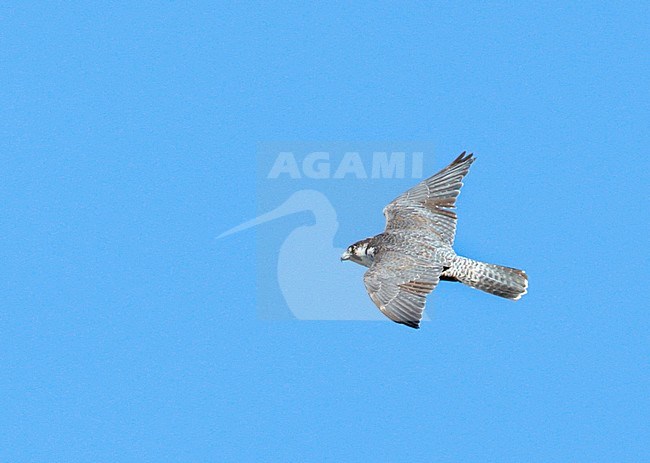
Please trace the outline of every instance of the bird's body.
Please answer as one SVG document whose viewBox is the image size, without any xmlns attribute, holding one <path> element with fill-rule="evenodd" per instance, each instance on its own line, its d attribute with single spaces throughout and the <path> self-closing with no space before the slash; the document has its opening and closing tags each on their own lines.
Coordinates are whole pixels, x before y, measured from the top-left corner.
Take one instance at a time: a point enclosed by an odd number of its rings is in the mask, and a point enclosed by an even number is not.
<svg viewBox="0 0 650 463">
<path fill-rule="evenodd" d="M 372 300 L 384 314 L 395 322 L 418 328 L 426 302 L 425 298 L 436 286 L 440 280 L 459 281 L 472 287 L 506 298 L 517 300 L 527 291 L 527 277 L 524 271 L 511 268 L 479 262 L 457 255 L 453 249 L 456 226 L 455 202 L 462 186 L 462 181 L 474 159 L 471 154 L 463 153 L 443 170 L 399 196 L 383 210 L 387 220 L 385 232 L 351 245 L 341 257 L 369 268 L 364 277 L 364 283 Z"/>
</svg>

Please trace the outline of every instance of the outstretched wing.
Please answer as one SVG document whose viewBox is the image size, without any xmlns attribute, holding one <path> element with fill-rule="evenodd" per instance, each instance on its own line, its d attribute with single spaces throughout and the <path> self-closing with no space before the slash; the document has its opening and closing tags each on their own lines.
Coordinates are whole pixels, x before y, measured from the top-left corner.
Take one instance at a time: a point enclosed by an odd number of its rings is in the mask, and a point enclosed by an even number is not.
<svg viewBox="0 0 650 463">
<path fill-rule="evenodd" d="M 440 264 L 423 262 L 412 257 L 395 251 L 384 251 L 374 262 L 364 276 L 364 283 L 371 299 L 384 314 L 393 321 L 418 329 L 426 303 L 426 296 L 436 287 L 443 269 Z"/>
<path fill-rule="evenodd" d="M 387 221 L 385 230 L 424 228 L 430 229 L 439 236 L 441 240 L 451 245 L 454 241 L 457 217 L 454 210 L 457 197 L 463 184 L 462 179 L 467 173 L 474 159 L 473 155 L 462 152 L 451 164 L 440 171 L 399 196 L 384 208 L 384 213 Z"/>
</svg>

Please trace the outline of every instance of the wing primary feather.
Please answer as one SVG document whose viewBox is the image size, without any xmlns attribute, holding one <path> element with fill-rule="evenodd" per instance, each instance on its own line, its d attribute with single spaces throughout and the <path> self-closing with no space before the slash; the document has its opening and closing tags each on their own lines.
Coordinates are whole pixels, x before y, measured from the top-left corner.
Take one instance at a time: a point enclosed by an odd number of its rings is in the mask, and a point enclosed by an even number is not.
<svg viewBox="0 0 650 463">
<path fill-rule="evenodd" d="M 405 230 L 410 229 L 417 229 L 435 233 L 446 243 L 453 244 L 456 228 L 457 216 L 455 212 L 457 198 L 463 185 L 462 179 L 468 172 L 471 165 L 475 159 L 472 153 L 463 152 L 445 168 L 402 194 L 384 208 L 384 214 L 386 218 L 386 230 L 393 229 Z"/>
</svg>

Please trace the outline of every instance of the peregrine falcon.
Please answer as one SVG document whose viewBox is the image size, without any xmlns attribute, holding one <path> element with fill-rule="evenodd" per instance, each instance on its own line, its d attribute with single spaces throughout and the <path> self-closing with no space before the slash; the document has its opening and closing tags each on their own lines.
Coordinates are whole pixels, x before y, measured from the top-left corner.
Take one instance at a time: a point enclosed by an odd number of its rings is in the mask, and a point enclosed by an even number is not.
<svg viewBox="0 0 650 463">
<path fill-rule="evenodd" d="M 424 311 L 427 295 L 434 290 L 440 280 L 457 281 L 477 289 L 512 300 L 518 300 L 526 293 L 528 284 L 526 273 L 521 270 L 477 261 L 457 255 L 452 247 L 456 229 L 455 203 L 463 184 L 463 180 L 475 158 L 464 152 L 447 167 L 399 196 L 384 208 L 383 212 L 386 218 L 386 226 L 383 233 L 357 242 L 348 247 L 340 260 L 349 260 L 369 268 L 364 275 L 364 283 L 371 299 L 386 316 L 395 322 L 418 329 Z"/>
</svg>

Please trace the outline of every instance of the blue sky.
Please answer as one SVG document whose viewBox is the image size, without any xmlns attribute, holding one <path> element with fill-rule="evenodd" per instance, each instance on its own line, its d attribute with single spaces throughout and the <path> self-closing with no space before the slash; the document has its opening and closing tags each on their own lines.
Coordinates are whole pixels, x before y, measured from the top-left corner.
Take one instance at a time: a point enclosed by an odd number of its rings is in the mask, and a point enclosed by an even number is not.
<svg viewBox="0 0 650 463">
<path fill-rule="evenodd" d="M 0 460 L 13 462 L 341 461 L 641 461 L 649 449 L 650 312 L 648 308 L 648 87 L 648 6 L 620 3 L 456 3 L 413 6 L 358 2 L 351 6 L 142 2 L 98 7 L 83 3 L 39 4 L 18 1 L 0 6 L 2 26 L 0 89 L 0 398 Z M 382 322 L 260 320 L 259 264 L 264 226 L 219 240 L 218 234 L 257 215 L 262 204 L 280 204 L 285 197 L 258 197 L 258 144 L 274 142 L 427 142 L 436 147 L 424 164 L 431 174 L 466 149 L 478 155 L 459 201 L 458 252 L 478 259 L 524 268 L 530 276 L 529 294 L 516 304 L 454 284 L 441 285 L 430 297 L 434 320 L 417 330 Z M 334 243 L 339 248 L 382 229 L 381 207 L 404 187 L 403 183 L 368 183 L 369 196 L 344 196 Z M 280 233 L 311 219 L 304 213 L 267 225 Z"/>
</svg>

